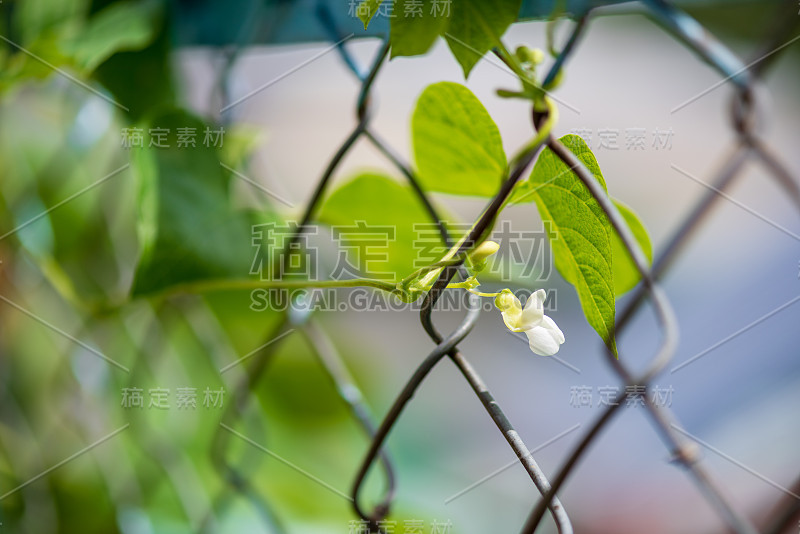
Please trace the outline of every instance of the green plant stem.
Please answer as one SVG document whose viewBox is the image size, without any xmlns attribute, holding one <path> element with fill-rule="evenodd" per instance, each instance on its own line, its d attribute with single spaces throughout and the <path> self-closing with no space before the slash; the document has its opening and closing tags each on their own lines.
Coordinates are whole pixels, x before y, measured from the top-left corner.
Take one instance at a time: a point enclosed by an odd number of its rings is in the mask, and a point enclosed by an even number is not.
<svg viewBox="0 0 800 534">
<path fill-rule="evenodd" d="M 531 80 L 529 76 L 525 71 L 519 61 L 518 58 L 507 49 L 501 39 L 497 39 L 495 43 L 495 47 L 497 50 L 500 58 L 520 79 L 523 83 L 527 83 L 536 86 L 535 80 Z"/>
<path fill-rule="evenodd" d="M 544 94 L 544 91 L 535 78 L 527 71 L 523 67 L 516 55 L 512 53 L 506 48 L 501 39 L 497 39 L 495 43 L 495 48 L 499 57 L 517 76 L 523 85 L 523 92 L 527 92 L 526 85 Z"/>
<path fill-rule="evenodd" d="M 311 289 L 368 287 L 388 292 L 404 298 L 414 297 L 414 293 L 405 288 L 402 284 L 372 279 L 324 280 L 319 281 L 301 280 L 270 280 L 248 279 L 230 280 L 221 279 L 190 282 L 176 285 L 163 294 L 168 295 L 186 293 L 203 293 L 232 290 L 277 289 Z M 460 289 L 470 289 L 463 283 L 454 283 L 447 286 L 447 288 Z M 435 270 L 443 267 L 435 264 L 424 269 Z M 446 262 L 439 262 L 446 266 L 459 261 L 454 259 Z M 423 287 L 418 289 L 419 295 L 423 294 L 428 288 Z"/>
<path fill-rule="evenodd" d="M 470 288 L 466 288 L 467 291 L 476 295 L 483 297 L 496 297 L 500 295 L 500 293 L 488 293 L 477 291 L 473 289 Z"/>
<path fill-rule="evenodd" d="M 566 8 L 564 0 L 557 0 L 554 5 L 551 13 L 547 22 L 546 31 L 546 38 L 548 51 L 552 57 L 556 58 L 560 54 L 555 45 L 556 38 L 555 33 L 557 24 L 560 18 L 565 12 Z"/>
<path fill-rule="evenodd" d="M 313 281 L 309 280 L 269 280 L 249 279 L 229 280 L 221 279 L 217 280 L 197 281 L 177 285 L 168 293 L 199 293 L 230 290 L 261 289 L 300 289 L 370 287 L 393 293 L 397 293 L 399 289 L 395 283 L 380 280 L 368 279 L 328 280 Z"/>
<path fill-rule="evenodd" d="M 433 271 L 452 265 L 459 263 L 466 257 L 466 253 L 456 258 L 445 258 L 415 271 L 403 279 L 400 283 L 403 287 L 407 287 L 412 282 L 416 279 L 421 277 Z"/>
<path fill-rule="evenodd" d="M 189 282 L 174 286 L 165 292 L 166 295 L 180 293 L 200 293 L 230 290 L 340 288 L 369 287 L 393 294 L 404 300 L 410 301 L 429 288 L 439 271 L 455 264 L 459 264 L 466 260 L 470 251 L 485 239 L 485 234 L 469 249 L 456 256 L 456 253 L 463 243 L 464 237 L 451 248 L 442 260 L 418 270 L 397 283 L 371 279 L 329 280 L 316 281 L 302 280 L 262 280 L 256 279 L 222 280 L 212 280 Z M 558 111 L 551 99 L 543 95 L 541 102 L 547 110 L 547 119 L 538 130 L 534 138 L 519 150 L 510 161 L 509 168 L 516 166 L 522 158 L 527 157 L 531 151 L 539 147 L 550 134 L 558 118 Z M 510 66 L 523 82 L 530 82 L 528 76 L 505 46 L 498 39 L 497 48 L 502 59 Z M 475 291 L 465 282 L 448 284 L 445 288 L 465 289 L 481 296 L 496 296 Z M 407 286 L 423 275 L 420 287 L 415 287 L 413 292 Z M 534 102 L 535 110 L 538 104 Z"/>
<path fill-rule="evenodd" d="M 545 107 L 547 112 L 547 119 L 541 126 L 537 132 L 536 136 L 528 143 L 520 149 L 512 159 L 510 165 L 512 167 L 527 153 L 534 149 L 542 143 L 549 137 L 552 130 L 558 119 L 558 109 L 550 98 L 545 95 L 542 99 L 542 103 Z M 534 108 L 538 111 L 544 111 L 539 109 Z"/>
</svg>

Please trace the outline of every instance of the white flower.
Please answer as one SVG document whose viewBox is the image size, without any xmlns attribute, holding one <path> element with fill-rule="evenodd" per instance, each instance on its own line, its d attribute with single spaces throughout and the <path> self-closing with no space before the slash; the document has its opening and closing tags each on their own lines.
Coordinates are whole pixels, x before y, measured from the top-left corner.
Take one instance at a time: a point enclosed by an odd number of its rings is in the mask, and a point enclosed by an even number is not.
<svg viewBox="0 0 800 534">
<path fill-rule="evenodd" d="M 510 290 L 504 289 L 495 300 L 495 305 L 501 310 L 503 319 L 507 327 L 513 332 L 525 332 L 528 338 L 530 348 L 536 355 L 549 356 L 557 353 L 561 344 L 565 342 L 565 336 L 553 320 L 544 314 L 544 301 L 547 295 L 543 289 L 539 289 L 529 297 L 523 310 L 521 302 Z"/>
</svg>

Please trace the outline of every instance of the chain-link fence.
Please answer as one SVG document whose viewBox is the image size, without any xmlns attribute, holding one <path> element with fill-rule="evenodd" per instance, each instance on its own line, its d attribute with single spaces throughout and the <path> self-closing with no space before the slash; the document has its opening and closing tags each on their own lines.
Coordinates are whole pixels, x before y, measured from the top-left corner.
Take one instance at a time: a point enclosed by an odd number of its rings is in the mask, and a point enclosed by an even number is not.
<svg viewBox="0 0 800 534">
<path fill-rule="evenodd" d="M 389 434 L 415 393 L 436 365 L 448 358 L 457 368 L 516 455 L 540 495 L 521 531 L 527 533 L 536 531 L 546 513 L 552 517 L 560 534 L 573 532 L 568 509 L 558 498 L 558 493 L 602 431 L 611 424 L 632 391 L 640 398 L 653 427 L 676 464 L 683 469 L 731 531 L 746 534 L 761 532 L 776 534 L 785 531 L 798 511 L 797 495 L 790 490 L 785 500 L 775 506 L 769 525 L 759 528 L 727 499 L 723 489 L 699 460 L 698 440 L 685 431 L 670 409 L 656 403 L 647 391 L 653 382 L 673 361 L 677 340 L 677 326 L 668 297 L 658 283 L 701 226 L 707 222 L 715 205 L 722 199 L 747 162 L 756 161 L 763 166 L 792 202 L 800 209 L 800 184 L 756 133 L 759 107 L 757 87 L 761 76 L 791 41 L 795 23 L 783 15 L 760 49 L 754 51 L 750 61 L 741 61 L 706 33 L 694 20 L 663 2 L 647 2 L 642 8 L 645 14 L 686 44 L 699 58 L 709 63 L 724 77 L 719 83 L 736 88 L 728 116 L 736 139 L 732 152 L 709 181 L 703 194 L 657 254 L 651 267 L 618 211 L 583 164 L 558 141 L 550 137 L 545 144 L 574 172 L 591 192 L 622 239 L 643 280 L 617 318 L 617 334 L 624 330 L 646 301 L 651 304 L 661 330 L 660 346 L 643 372 L 635 373 L 625 365 L 625 353 L 617 359 L 610 351 L 604 351 L 609 366 L 614 370 L 624 390 L 607 405 L 554 474 L 545 474 L 469 360 L 457 346 L 470 333 L 478 317 L 479 304 L 473 296 L 470 309 L 459 326 L 445 335 L 437 329 L 433 317 L 437 301 L 451 277 L 464 275 L 456 265 L 445 269 L 425 298 L 420 316 L 423 330 L 436 345 L 410 377 L 377 427 L 372 423 L 359 388 L 350 377 L 342 360 L 312 318 L 300 326 L 314 347 L 320 363 L 371 442 L 356 476 L 349 496 L 361 521 L 356 532 L 387 532 L 386 521 L 395 497 L 396 478 L 385 446 Z M 356 107 L 357 125 L 331 159 L 307 205 L 295 238 L 312 222 L 340 162 L 359 139 L 366 139 L 405 177 L 434 223 L 438 224 L 443 241 L 452 247 L 451 239 L 438 213 L 416 180 L 413 169 L 372 128 L 372 88 L 388 57 L 388 41 L 381 46 L 373 62 L 365 72 L 348 51 L 348 36 L 342 34 L 327 11 L 321 8 L 317 14 L 351 74 L 362 83 Z M 504 200 L 542 148 L 538 146 L 525 154 L 510 172 L 509 177 L 474 226 L 460 250 L 467 250 L 491 225 Z M 591 11 L 575 21 L 571 34 L 546 77 L 552 81 L 572 54 L 580 53 L 580 37 L 591 29 Z M 379 464 L 385 476 L 386 489 L 378 505 L 368 508 L 362 504 L 362 487 L 368 472 Z M 246 472 L 225 463 L 224 447 L 217 447 L 217 460 L 226 466 L 235 487 L 256 499 L 248 490 Z M 265 371 L 271 345 L 248 372 L 248 383 L 237 391 L 248 392 Z M 227 416 L 218 440 L 226 440 L 236 416 L 233 406 Z M 292 326 L 286 320 L 268 335 L 271 340 Z M 544 117 L 533 114 L 533 123 L 538 126 Z M 236 406 L 247 400 L 242 396 Z"/>
<path fill-rule="evenodd" d="M 259 347 L 220 371 L 245 362 L 242 378 L 226 405 L 210 451 L 213 466 L 225 481 L 201 513 L 200 532 L 221 532 L 218 517 L 240 497 L 247 499 L 271 531 L 291 530 L 281 524 L 281 512 L 253 480 L 257 465 L 268 455 L 349 501 L 358 519 L 350 523 L 350 532 L 395 532 L 388 519 L 396 501 L 398 474 L 387 446 L 390 434 L 422 385 L 443 360 L 451 361 L 503 436 L 539 494 L 521 532 L 536 532 L 548 514 L 561 534 L 573 532 L 569 501 L 562 502 L 557 495 L 580 467 L 583 457 L 633 398 L 644 408 L 652 428 L 663 443 L 672 461 L 685 473 L 731 532 L 774 534 L 794 531 L 794 521 L 800 511 L 800 479 L 789 489 L 778 486 L 786 495 L 769 513 L 769 523 L 760 526 L 733 504 L 699 457 L 699 445 L 726 456 L 689 433 L 669 408 L 650 395 L 655 380 L 666 370 L 678 370 L 703 354 L 676 364 L 678 326 L 670 301 L 660 282 L 700 229 L 709 223 L 720 200 L 736 201 L 726 193 L 750 162 L 761 166 L 800 211 L 800 183 L 759 135 L 760 80 L 785 48 L 798 40 L 795 3 L 783 5 L 761 46 L 743 61 L 710 36 L 692 19 L 663 1 L 651 0 L 636 7 L 717 71 L 722 80 L 706 92 L 724 84 L 735 90 L 727 116 L 735 142 L 710 180 L 700 180 L 673 165 L 674 170 L 703 185 L 705 190 L 650 262 L 619 211 L 585 165 L 554 137 L 548 136 L 515 160 L 507 178 L 472 226 L 457 253 L 466 252 L 490 230 L 509 195 L 546 146 L 583 182 L 620 236 L 642 280 L 617 315 L 616 334 L 621 334 L 648 302 L 661 334 L 645 369 L 634 371 L 624 350 L 617 357 L 608 349 L 602 353 L 620 384 L 555 472 L 544 472 L 475 367 L 458 346 L 474 329 L 481 309 L 479 297 L 467 295 L 467 312 L 454 330 L 442 332 L 433 318 L 450 279 L 467 277 L 465 268 L 457 262 L 444 268 L 424 298 L 420 312 L 421 330 L 435 345 L 409 377 L 377 424 L 361 388 L 316 316 L 298 306 L 291 307 L 272 324 Z M 343 493 L 236 430 L 245 416 L 251 431 L 266 435 L 271 422 L 265 417 L 248 417 L 248 412 L 277 352 L 290 332 L 300 332 L 327 378 L 365 436 L 368 445 L 349 492 Z M 388 39 L 383 40 L 370 64 L 364 67 L 351 53 L 352 35 L 340 26 L 341 14 L 331 14 L 328 4 L 319 1 L 312 15 L 333 45 L 347 71 L 360 85 L 354 111 L 358 123 L 331 157 L 284 249 L 292 251 L 317 218 L 338 169 L 358 141 L 366 141 L 404 177 L 447 248 L 454 247 L 453 235 L 406 159 L 383 138 L 375 127 L 374 85 L 388 61 L 390 50 Z M 224 125 L 231 125 L 230 109 L 243 99 L 234 100 L 234 67 L 244 47 L 258 32 L 246 24 L 235 46 L 223 50 L 215 88 L 222 101 L 220 116 Z M 592 18 L 601 12 L 592 8 L 573 21 L 570 33 L 545 79 L 554 80 L 572 56 L 581 52 L 581 38 L 592 29 Z M 132 338 L 144 339 L 138 351 L 155 353 L 163 349 L 157 320 L 142 331 L 125 324 L 123 331 Z M 1 500 L 128 428 L 128 424 L 1 496 Z M 371 472 L 380 471 L 384 487 L 381 495 L 367 497 L 366 482 Z M 55 326 L 36 320 L 104 359 L 103 354 Z M 743 332 L 798 302 L 799 296 L 747 326 Z M 136 366 L 129 382 L 156 370 L 144 363 Z M 530 119 L 537 131 L 547 118 L 546 113 L 532 112 Z M 287 270 L 292 253 L 283 253 L 276 272 Z M 184 476 L 177 461 L 168 465 L 176 479 Z M 37 317 L 1 295 L 3 302 L 29 316 Z M 167 311 L 162 318 L 158 309 L 152 313 L 165 322 L 178 320 Z M 232 453 L 237 440 L 250 445 Z"/>
</svg>

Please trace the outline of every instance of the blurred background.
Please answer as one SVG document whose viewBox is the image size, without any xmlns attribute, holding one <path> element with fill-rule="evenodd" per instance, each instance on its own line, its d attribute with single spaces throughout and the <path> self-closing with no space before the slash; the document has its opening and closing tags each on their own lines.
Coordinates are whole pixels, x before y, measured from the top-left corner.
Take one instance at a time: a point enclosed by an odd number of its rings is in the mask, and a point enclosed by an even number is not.
<svg viewBox="0 0 800 534">
<path fill-rule="evenodd" d="M 345 499 L 369 443 L 317 362 L 318 345 L 341 356 L 377 422 L 432 346 L 415 311 L 325 310 L 313 313 L 314 340 L 299 326 L 270 348 L 265 374 L 252 384 L 246 382 L 284 313 L 251 309 L 248 290 L 152 298 L 144 291 L 146 264 L 159 254 L 146 247 L 151 211 L 180 206 L 194 217 L 234 218 L 233 208 L 259 220 L 297 221 L 330 159 L 355 126 L 359 82 L 347 69 L 310 3 L 296 2 L 279 18 L 270 3 L 140 2 L 25 0 L 0 4 L 0 533 L 354 532 L 352 504 Z M 704 463 L 738 510 L 762 527 L 781 499 L 800 500 L 795 480 L 800 472 L 800 337 L 800 215 L 762 165 L 751 162 L 696 232 L 663 281 L 681 327 L 675 362 L 653 383 L 666 391 L 680 428 L 714 448 L 700 447 Z M 579 133 L 593 148 L 611 192 L 639 213 L 658 252 L 686 215 L 731 153 L 736 139 L 730 123 L 732 88 L 681 44 L 632 7 L 623 4 L 592 20 L 557 89 L 560 113 L 556 134 Z M 457 369 L 446 359 L 430 374 L 387 441 L 399 482 L 391 519 L 398 534 L 420 524 L 426 533 L 446 524 L 456 533 L 517 532 L 539 495 Z M 601 342 L 584 320 L 575 291 L 553 269 L 533 282 L 517 279 L 521 287 L 555 290 L 553 317 L 568 337 L 556 359 L 537 357 L 505 328 L 496 311 L 486 311 L 461 346 L 527 444 L 546 474 L 552 475 L 599 414 L 600 390 L 621 385 L 602 355 Z M 578 532 L 726 533 L 726 527 L 667 451 L 640 406 L 625 407 L 600 436 L 559 495 Z M 445 80 L 463 83 L 478 96 L 500 128 L 509 155 L 533 134 L 525 102 L 497 98 L 496 88 L 515 88 L 513 77 L 490 55 L 466 79 L 442 40 L 424 57 L 394 59 L 383 66 L 373 88 L 374 129 L 406 160 L 413 161 L 409 121 L 417 98 L 428 84 Z M 792 41 L 774 58 L 758 89 L 759 135 L 795 176 L 800 175 L 800 43 Z M 747 62 L 758 56 L 776 28 L 797 15 L 797 6 L 768 2 L 681 4 Z M 124 145 L 134 129 L 167 123 L 196 127 L 198 146 L 206 130 L 225 132 L 215 154 L 166 152 L 151 162 Z M 154 186 L 154 173 L 182 173 L 207 185 L 217 179 L 219 160 L 246 178 L 222 180 L 220 202 L 177 188 L 154 207 L 142 200 Z M 619 340 L 621 358 L 637 370 L 646 367 L 661 338 L 651 310 L 646 305 Z M 195 269 L 211 273 L 236 254 L 201 232 L 158 283 Z M 341 34 L 356 33 L 344 46 L 364 69 L 379 50 L 386 21 L 377 20 L 366 37 L 343 1 L 333 5 Z M 362 139 L 333 175 L 333 188 L 364 171 L 403 177 L 380 153 Z M 507 46 L 545 47 L 545 21 L 515 23 L 504 38 Z M 435 195 L 433 200 L 457 221 L 472 222 L 487 201 Z M 509 207 L 502 216 L 517 231 L 540 232 L 543 226 L 532 204 Z M 366 503 L 378 502 L 383 486 L 382 473 L 375 468 L 363 493 Z M 440 311 L 433 316 L 442 332 L 458 325 L 464 311 Z M 626 131 L 645 131 L 644 149 L 626 148 Z M 601 138 L 616 130 L 617 148 L 602 145 Z M 548 517 L 542 531 L 556 531 Z M 143 407 L 130 402 L 142 393 Z"/>
</svg>

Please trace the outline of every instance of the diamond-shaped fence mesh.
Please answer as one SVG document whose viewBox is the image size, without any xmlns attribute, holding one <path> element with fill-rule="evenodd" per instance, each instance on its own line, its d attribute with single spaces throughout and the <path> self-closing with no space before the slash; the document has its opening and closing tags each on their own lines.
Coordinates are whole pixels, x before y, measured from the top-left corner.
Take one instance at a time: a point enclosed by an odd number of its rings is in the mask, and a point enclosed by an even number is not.
<svg viewBox="0 0 800 534">
<path fill-rule="evenodd" d="M 619 336 L 645 308 L 653 312 L 659 334 L 643 368 L 633 369 L 624 349 L 617 358 L 610 350 L 598 349 L 619 382 L 590 425 L 580 430 L 580 438 L 553 472 L 543 470 L 480 374 L 459 346 L 475 328 L 481 309 L 480 298 L 469 294 L 466 312 L 457 327 L 445 332 L 437 322 L 437 305 L 452 279 L 465 277 L 466 272 L 458 262 L 444 268 L 421 303 L 419 335 L 431 340 L 433 346 L 407 379 L 387 411 L 376 417 L 339 350 L 315 317 L 294 307 L 275 321 L 260 347 L 234 363 L 246 363 L 246 371 L 224 406 L 220 424 L 212 438 L 211 461 L 224 481 L 200 513 L 199 532 L 220 532 L 217 516 L 242 496 L 255 509 L 269 531 L 292 530 L 281 526 L 281 513 L 253 479 L 254 467 L 268 455 L 344 498 L 358 519 L 350 524 L 350 532 L 396 532 L 388 521 L 396 501 L 401 477 L 388 449 L 392 431 L 423 385 L 437 366 L 451 364 L 456 368 L 514 454 L 538 493 L 520 530 L 524 534 L 542 530 L 547 516 L 561 534 L 573 533 L 569 501 L 562 502 L 557 495 L 581 467 L 583 459 L 630 402 L 638 402 L 675 467 L 681 469 L 725 525 L 726 532 L 776 534 L 794 531 L 794 521 L 800 511 L 800 479 L 790 488 L 777 487 L 786 495 L 771 508 L 768 523 L 757 528 L 753 519 L 735 505 L 700 458 L 701 445 L 723 457 L 727 456 L 688 432 L 672 411 L 652 395 L 654 383 L 663 373 L 686 366 L 694 360 L 675 361 L 679 327 L 667 292 L 663 289 L 662 280 L 702 227 L 714 219 L 714 207 L 722 201 L 734 201 L 727 193 L 748 164 L 759 165 L 800 212 L 800 183 L 778 155 L 759 135 L 760 79 L 787 46 L 795 42 L 796 20 L 780 20 L 764 41 L 743 60 L 708 35 L 695 21 L 663 1 L 643 1 L 639 9 L 718 72 L 721 85 L 731 86 L 734 94 L 726 118 L 734 141 L 715 173 L 701 181 L 673 165 L 674 170 L 705 186 L 693 205 L 649 261 L 619 211 L 590 172 L 572 152 L 549 134 L 512 163 L 508 177 L 471 227 L 458 252 L 466 251 L 492 227 L 508 196 L 546 146 L 583 182 L 620 236 L 642 280 L 617 313 L 616 332 Z M 269 420 L 247 416 L 250 405 L 257 402 L 253 392 L 269 372 L 272 359 L 291 332 L 299 332 L 369 445 L 346 493 L 335 488 L 236 430 L 245 416 L 251 431 L 269 432 Z M 351 52 L 352 35 L 329 10 L 325 2 L 319 2 L 314 11 L 315 22 L 328 38 L 347 72 L 360 84 L 355 106 L 356 124 L 330 158 L 284 248 L 293 251 L 316 219 L 337 172 L 357 142 L 366 142 L 404 177 L 436 231 L 449 249 L 454 244 L 445 222 L 404 156 L 384 139 L 372 121 L 378 112 L 373 99 L 374 84 L 389 61 L 389 39 L 383 39 L 371 63 L 363 66 Z M 218 73 L 218 88 L 223 100 L 221 120 L 230 120 L 229 109 L 240 102 L 231 96 L 233 67 L 244 44 L 265 28 L 248 28 L 249 38 L 221 39 L 241 43 L 225 51 L 225 60 Z M 593 9 L 574 20 L 569 37 L 545 78 L 552 81 L 572 57 L 581 53 L 581 39 L 592 30 Z M 4 495 L 2 499 L 128 428 L 128 424 Z M 368 495 L 367 480 L 374 470 L 383 483 L 381 495 Z M 303 40 L 304 31 L 290 15 L 283 23 L 295 31 L 292 41 Z M 746 327 L 745 331 L 795 303 L 798 297 Z M 544 125 L 546 113 L 531 112 L 534 129 Z M 282 254 L 278 271 L 285 270 L 293 254 Z M 160 337 L 155 326 L 140 336 L 147 340 Z M 26 310 L 0 294 L 3 302 L 30 316 Z M 140 364 L 133 373 L 154 373 L 146 364 Z M 531 15 L 541 6 L 530 1 Z M 317 38 L 316 30 L 308 31 L 308 40 Z M 134 338 L 134 326 L 123 328 Z M 104 356 L 86 344 L 83 349 Z M 149 341 L 139 350 L 150 351 Z M 462 408 L 477 409 L 477 403 Z"/>
<path fill-rule="evenodd" d="M 710 37 L 702 34 L 694 21 L 664 3 L 646 3 L 647 13 L 689 46 L 701 60 L 711 63 L 725 78 L 719 82 L 736 87 L 728 119 L 735 138 L 733 150 L 713 176 L 691 210 L 655 256 L 651 267 L 616 209 L 590 174 L 569 150 L 550 137 L 546 144 L 575 172 L 592 193 L 621 236 L 644 281 L 618 315 L 617 332 L 621 333 L 646 302 L 650 302 L 661 330 L 659 345 L 644 372 L 634 372 L 625 365 L 625 353 L 617 359 L 608 351 L 602 351 L 620 382 L 617 392 L 555 473 L 544 473 L 474 367 L 457 346 L 470 333 L 478 317 L 479 304 L 471 299 L 472 308 L 457 328 L 446 334 L 440 333 L 434 323 L 434 308 L 445 284 L 458 273 L 457 267 L 445 269 L 424 301 L 421 317 L 423 330 L 436 345 L 410 377 L 378 425 L 372 423 L 357 385 L 352 381 L 338 355 L 312 320 L 302 327 L 317 352 L 321 364 L 371 441 L 349 496 L 360 519 L 359 531 L 387 532 L 386 521 L 394 500 L 396 479 L 385 447 L 390 432 L 432 369 L 446 359 L 455 365 L 503 436 L 541 496 L 521 530 L 524 534 L 536 531 L 545 515 L 551 515 L 560 533 L 573 533 L 568 508 L 558 500 L 558 491 L 580 465 L 582 458 L 633 395 L 639 398 L 652 425 L 676 465 L 682 468 L 706 500 L 733 533 L 782 532 L 798 508 L 792 491 L 772 516 L 772 523 L 761 531 L 725 497 L 725 492 L 699 459 L 698 439 L 687 433 L 670 410 L 654 401 L 649 389 L 655 379 L 673 364 L 678 333 L 669 298 L 658 283 L 698 229 L 713 216 L 711 212 L 748 162 L 761 164 L 800 210 L 800 184 L 755 132 L 758 108 L 756 88 L 761 75 L 791 38 L 792 23 L 770 36 L 748 61 L 738 59 Z M 298 232 L 311 222 L 339 164 L 358 139 L 367 139 L 408 181 L 433 221 L 440 225 L 443 240 L 452 245 L 439 215 L 417 182 L 412 168 L 373 130 L 371 92 L 390 51 L 386 41 L 369 67 L 364 72 L 348 51 L 347 38 L 321 10 L 320 15 L 349 71 L 362 83 L 356 107 L 358 124 L 333 156 L 305 210 Z M 477 223 L 464 245 L 480 237 L 508 194 L 538 153 L 538 148 L 529 152 L 511 171 L 509 178 Z M 589 13 L 575 23 L 573 32 L 547 77 L 552 80 L 571 54 L 580 54 L 579 37 L 590 28 Z M 374 507 L 363 505 L 362 484 L 372 468 L 381 468 L 386 478 L 386 491 Z M 229 465 L 235 485 L 247 492 L 247 476 Z M 265 367 L 259 363 L 247 380 L 256 381 Z M 277 335 L 289 327 L 283 324 L 272 335 Z"/>
</svg>

